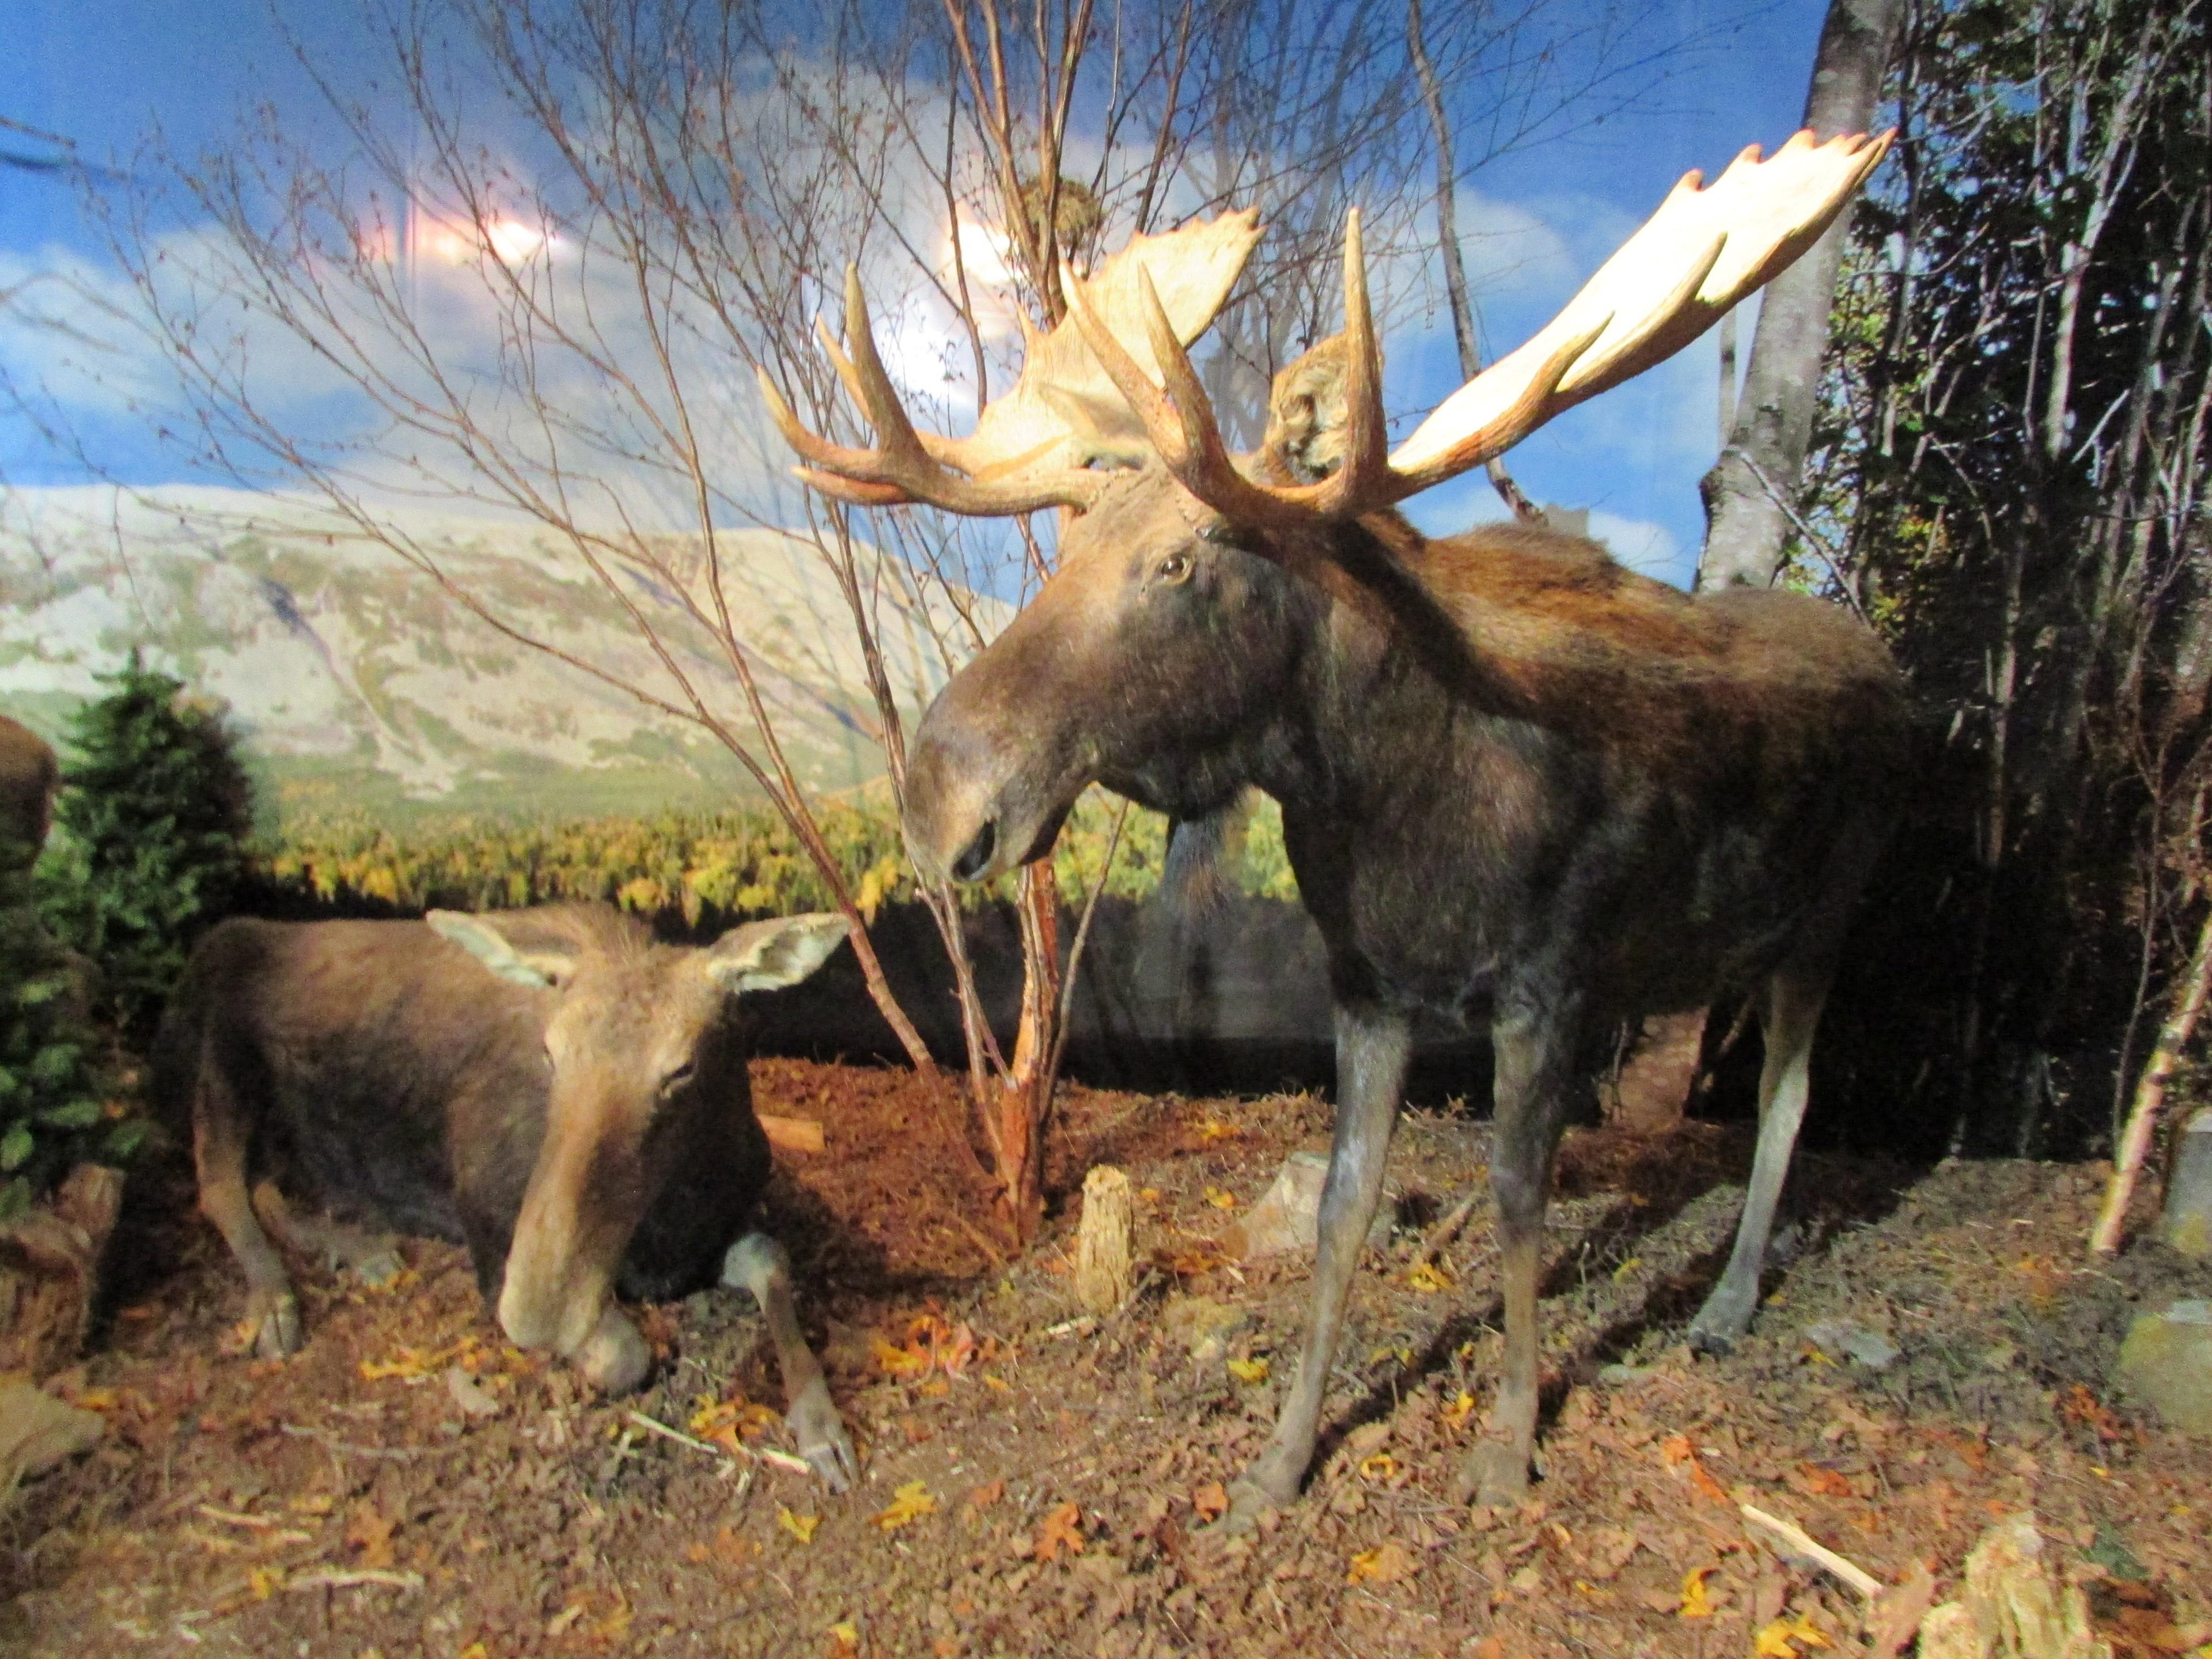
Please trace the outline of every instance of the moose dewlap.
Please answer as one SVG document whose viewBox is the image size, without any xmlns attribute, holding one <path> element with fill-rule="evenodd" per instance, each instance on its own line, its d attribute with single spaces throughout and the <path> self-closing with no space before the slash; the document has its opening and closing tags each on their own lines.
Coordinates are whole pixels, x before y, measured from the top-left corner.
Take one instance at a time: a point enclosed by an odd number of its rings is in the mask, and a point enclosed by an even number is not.
<svg viewBox="0 0 2212 1659">
<path fill-rule="evenodd" d="M 744 993 L 789 985 L 813 972 L 847 934 L 842 916 L 817 915 L 746 924 L 704 948 L 668 947 L 610 906 L 579 904 L 480 916 L 433 911 L 424 921 L 226 922 L 195 950 L 155 1047 L 156 1097 L 191 1123 L 202 1208 L 223 1234 L 249 1280 L 248 1316 L 263 1353 L 290 1352 L 302 1340 L 298 1302 L 268 1231 L 295 1244 L 311 1236 L 292 1220 L 280 1187 L 347 1220 L 465 1242 L 483 1295 L 512 1341 L 568 1356 L 593 1383 L 614 1392 L 636 1386 L 649 1366 L 647 1349 L 612 1297 L 668 1298 L 717 1280 L 749 1289 L 766 1312 L 801 1451 L 833 1486 L 849 1479 L 853 1455 L 796 1318 L 783 1252 L 746 1226 L 770 1169 L 769 1148 L 752 1108 L 735 1001 Z M 368 1258 L 342 1226 L 311 1231 L 337 1255 Z"/>
</svg>

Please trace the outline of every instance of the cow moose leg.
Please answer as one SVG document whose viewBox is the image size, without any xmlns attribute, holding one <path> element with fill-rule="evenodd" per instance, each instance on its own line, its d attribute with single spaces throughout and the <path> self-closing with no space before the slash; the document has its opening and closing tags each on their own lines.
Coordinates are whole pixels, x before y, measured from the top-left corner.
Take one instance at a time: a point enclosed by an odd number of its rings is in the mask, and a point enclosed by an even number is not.
<svg viewBox="0 0 2212 1659">
<path fill-rule="evenodd" d="M 1504 1372 L 1479 1440 L 1456 1479 L 1455 1494 L 1490 1507 L 1516 1504 L 1526 1495 L 1539 1406 L 1538 1304 L 1546 1210 L 1553 1164 L 1570 1097 L 1573 1020 L 1558 1010 L 1540 1013 L 1523 1008 L 1499 1013 L 1492 1023 L 1494 1119 L 1491 1177 L 1501 1261 L 1505 1328 Z"/>
<path fill-rule="evenodd" d="M 830 1395 L 820 1365 L 805 1340 L 796 1311 L 789 1259 L 781 1243 L 757 1231 L 739 1239 L 726 1254 L 721 1275 L 723 1284 L 747 1291 L 759 1304 L 766 1320 L 787 1394 L 787 1413 L 801 1455 L 831 1492 L 844 1492 L 858 1475 L 857 1457 Z"/>
<path fill-rule="evenodd" d="M 256 1352 L 265 1358 L 283 1357 L 297 1350 L 302 1339 L 299 1306 L 283 1263 L 256 1218 L 246 1182 L 248 1128 L 232 1084 L 212 1054 L 204 1050 L 193 1111 L 194 1150 L 200 1208 L 219 1231 L 244 1269 L 248 1283 L 246 1320 L 254 1328 Z"/>
<path fill-rule="evenodd" d="M 1754 1160 L 1735 1240 L 1727 1267 L 1690 1326 L 1689 1339 L 1696 1351 L 1724 1354 L 1747 1329 L 1758 1302 L 1759 1279 L 1774 1215 L 1807 1102 L 1810 1051 L 1831 976 L 1826 967 L 1793 963 L 1777 971 L 1769 981 L 1760 1018 L 1765 1053 L 1759 1088 L 1759 1129 Z"/>
<path fill-rule="evenodd" d="M 295 1212 L 274 1182 L 263 1181 L 252 1190 L 253 1207 L 264 1229 L 274 1237 L 279 1245 L 299 1255 L 324 1258 L 334 1268 L 349 1270 L 366 1285 L 380 1287 L 392 1282 L 404 1267 L 392 1241 L 325 1217 L 303 1218 Z"/>
<path fill-rule="evenodd" d="M 1262 1511 L 1294 1502 L 1313 1455 L 1328 1379 L 1337 1351 L 1352 1280 L 1382 1190 L 1388 1150 L 1399 1110 L 1410 1040 L 1410 1023 L 1401 1016 L 1340 1007 L 1336 1015 L 1339 1097 L 1331 1156 L 1319 1210 L 1317 1255 L 1299 1370 L 1266 1451 L 1231 1487 L 1231 1508 L 1222 1526 L 1231 1534 L 1249 1530 Z"/>
</svg>

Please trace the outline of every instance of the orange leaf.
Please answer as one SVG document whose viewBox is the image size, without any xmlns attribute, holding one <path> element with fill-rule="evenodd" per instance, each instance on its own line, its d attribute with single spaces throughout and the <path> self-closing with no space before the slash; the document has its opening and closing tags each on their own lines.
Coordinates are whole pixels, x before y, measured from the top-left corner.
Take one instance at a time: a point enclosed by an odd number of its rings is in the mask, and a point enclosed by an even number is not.
<svg viewBox="0 0 2212 1659">
<path fill-rule="evenodd" d="M 372 1501 L 364 1501 L 356 1506 L 343 1534 L 343 1541 L 360 1548 L 360 1565 L 372 1570 L 390 1569 L 395 1563 L 391 1539 L 397 1524 L 393 1519 L 383 1514 Z"/>
<path fill-rule="evenodd" d="M 1222 1483 L 1214 1480 L 1198 1486 L 1191 1493 L 1194 1510 L 1202 1520 L 1211 1521 L 1226 1511 L 1229 1507 L 1229 1498 Z"/>
<path fill-rule="evenodd" d="M 1354 1586 L 1364 1582 L 1389 1584 L 1412 1576 L 1418 1567 L 1412 1555 L 1396 1541 L 1388 1541 L 1374 1549 L 1355 1554 L 1350 1561 L 1346 1583 Z"/>
<path fill-rule="evenodd" d="M 1802 1489 L 1816 1495 L 1842 1498 L 1848 1498 L 1856 1495 L 1851 1481 L 1838 1471 L 1810 1462 L 1800 1462 L 1797 1472 Z"/>
<path fill-rule="evenodd" d="M 990 1507 L 1004 1497 L 1006 1483 L 1002 1476 L 973 1487 L 967 1495 L 966 1502 L 972 1508 L 980 1510 Z"/>
<path fill-rule="evenodd" d="M 874 1523 L 887 1532 L 897 1529 L 921 1516 L 936 1512 L 935 1500 L 927 1492 L 925 1481 L 916 1480 L 901 1486 L 895 1492 L 892 1504 L 872 1517 Z"/>
<path fill-rule="evenodd" d="M 1055 1559 L 1063 1547 L 1070 1555 L 1083 1553 L 1085 1545 L 1079 1506 L 1072 1501 L 1058 1506 L 1046 1516 L 1031 1552 L 1036 1560 L 1048 1562 Z"/>
</svg>

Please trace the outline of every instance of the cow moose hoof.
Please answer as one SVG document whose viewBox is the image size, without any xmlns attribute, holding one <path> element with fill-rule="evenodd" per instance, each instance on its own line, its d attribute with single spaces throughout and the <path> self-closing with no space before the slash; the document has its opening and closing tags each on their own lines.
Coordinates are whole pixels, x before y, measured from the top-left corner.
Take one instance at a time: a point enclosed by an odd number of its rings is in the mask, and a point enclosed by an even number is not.
<svg viewBox="0 0 2212 1659">
<path fill-rule="evenodd" d="M 823 1378 L 816 1376 L 791 1403 L 787 1418 L 800 1454 L 828 1489 L 836 1493 L 848 1490 L 858 1476 L 858 1458 Z"/>
<path fill-rule="evenodd" d="M 1530 1463 L 1526 1450 L 1501 1441 L 1479 1444 L 1465 1461 L 1453 1486 L 1454 1500 L 1463 1504 L 1470 1501 L 1482 1507 L 1498 1509 L 1516 1506 L 1527 1498 Z"/>
<path fill-rule="evenodd" d="M 1723 1289 L 1715 1290 L 1693 1320 L 1686 1334 L 1689 1344 L 1694 1352 L 1717 1358 L 1726 1357 L 1749 1328 L 1754 1310 L 1751 1299 L 1726 1295 Z"/>
<path fill-rule="evenodd" d="M 605 1393 L 617 1395 L 630 1392 L 642 1382 L 651 1366 L 651 1352 L 633 1323 L 611 1304 L 605 1309 L 592 1334 L 572 1356 L 578 1368 L 587 1381 Z"/>
<path fill-rule="evenodd" d="M 289 1286 L 250 1291 L 245 1322 L 254 1328 L 254 1350 L 258 1358 L 281 1358 L 297 1352 L 302 1341 L 301 1319 L 296 1296 Z"/>
<path fill-rule="evenodd" d="M 1246 1535 L 1256 1529 L 1261 1517 L 1285 1506 L 1262 1485 L 1249 1474 L 1232 1482 L 1229 1488 L 1230 1507 L 1206 1532 L 1223 1538 L 1234 1538 Z"/>
</svg>

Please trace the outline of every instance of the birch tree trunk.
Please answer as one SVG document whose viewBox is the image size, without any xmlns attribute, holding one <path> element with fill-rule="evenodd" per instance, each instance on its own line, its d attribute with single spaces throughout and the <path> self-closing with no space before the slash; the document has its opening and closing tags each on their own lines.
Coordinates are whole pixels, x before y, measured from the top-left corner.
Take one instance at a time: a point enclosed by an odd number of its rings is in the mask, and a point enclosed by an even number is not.
<svg viewBox="0 0 2212 1659">
<path fill-rule="evenodd" d="M 1700 590 L 1732 586 L 1771 586 L 1790 527 L 1785 503 L 1796 488 L 1808 442 L 1835 283 L 1849 234 L 1848 206 L 1812 250 L 1765 289 L 1731 439 L 1701 483 L 1709 527 L 1696 582 Z M 1899 9 L 1899 0 L 1832 0 L 1818 49 L 1803 122 L 1820 139 L 1867 130 L 1874 116 Z"/>
</svg>

